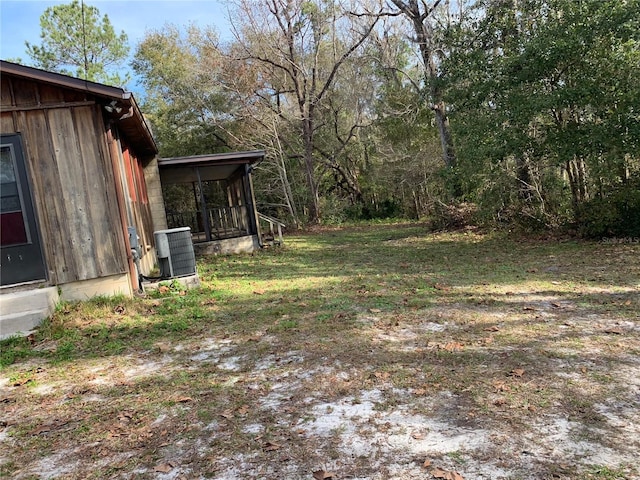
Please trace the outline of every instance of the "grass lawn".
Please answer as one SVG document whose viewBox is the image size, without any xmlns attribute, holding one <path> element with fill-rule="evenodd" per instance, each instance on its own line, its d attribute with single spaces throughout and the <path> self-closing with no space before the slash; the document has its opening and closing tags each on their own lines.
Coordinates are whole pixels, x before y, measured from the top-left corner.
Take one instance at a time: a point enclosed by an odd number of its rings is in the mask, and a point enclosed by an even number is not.
<svg viewBox="0 0 640 480">
<path fill-rule="evenodd" d="M 20 479 L 408 479 L 640 479 L 640 245 L 636 243 L 603 243 L 507 237 L 499 234 L 457 233 L 428 234 L 419 224 L 390 224 L 333 229 L 285 237 L 285 245 L 245 256 L 200 258 L 198 266 L 203 288 L 185 292 L 174 286 L 142 298 L 101 298 L 83 303 L 62 305 L 31 339 L 13 339 L 0 343 L 0 477 Z"/>
</svg>

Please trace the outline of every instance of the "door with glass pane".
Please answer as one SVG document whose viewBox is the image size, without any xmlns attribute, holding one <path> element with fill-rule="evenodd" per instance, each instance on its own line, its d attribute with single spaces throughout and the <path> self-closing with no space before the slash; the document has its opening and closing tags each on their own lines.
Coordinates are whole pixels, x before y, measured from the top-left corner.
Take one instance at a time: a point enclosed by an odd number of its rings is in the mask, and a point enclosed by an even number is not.
<svg viewBox="0 0 640 480">
<path fill-rule="evenodd" d="M 45 269 L 30 190 L 24 160 L 20 134 L 1 135 L 0 155 L 0 285 L 8 285 L 45 279 Z"/>
</svg>

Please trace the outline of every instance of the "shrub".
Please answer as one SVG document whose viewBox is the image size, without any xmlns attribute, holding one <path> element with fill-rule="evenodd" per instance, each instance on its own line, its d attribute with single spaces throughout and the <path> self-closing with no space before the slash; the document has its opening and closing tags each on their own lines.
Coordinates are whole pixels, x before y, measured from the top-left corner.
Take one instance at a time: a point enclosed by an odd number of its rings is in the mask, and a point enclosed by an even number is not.
<svg viewBox="0 0 640 480">
<path fill-rule="evenodd" d="M 434 205 L 433 212 L 429 221 L 429 227 L 434 230 L 452 230 L 461 229 L 466 227 L 475 225 L 478 209 L 477 205 L 473 203 L 464 202 L 457 204 L 450 204 L 438 203 Z"/>
<path fill-rule="evenodd" d="M 627 237 L 640 238 L 640 181 L 636 180 L 621 186 L 605 196 L 595 198 L 585 203 L 578 209 L 577 216 L 578 227 L 581 235 L 588 238 Z"/>
</svg>

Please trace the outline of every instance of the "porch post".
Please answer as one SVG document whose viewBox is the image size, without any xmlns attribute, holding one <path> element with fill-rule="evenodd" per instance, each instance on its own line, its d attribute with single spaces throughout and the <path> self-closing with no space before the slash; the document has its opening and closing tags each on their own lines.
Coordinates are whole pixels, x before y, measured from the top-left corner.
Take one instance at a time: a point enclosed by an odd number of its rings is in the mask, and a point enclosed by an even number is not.
<svg viewBox="0 0 640 480">
<path fill-rule="evenodd" d="M 198 182 L 200 197 L 201 208 L 203 216 L 203 220 L 205 231 L 206 237 L 206 241 L 208 242 L 212 241 L 211 230 L 209 220 L 209 216 L 208 211 L 206 205 L 206 201 L 203 190 L 199 167 L 195 167 Z"/>
<path fill-rule="evenodd" d="M 251 164 L 245 164 L 245 174 L 242 182 L 244 187 L 247 206 L 247 211 L 249 215 L 250 228 L 252 229 L 252 234 L 257 234 L 259 239 L 261 237 L 261 233 L 259 229 L 259 225 L 257 211 L 253 189 L 253 185 L 251 176 L 252 168 Z"/>
</svg>

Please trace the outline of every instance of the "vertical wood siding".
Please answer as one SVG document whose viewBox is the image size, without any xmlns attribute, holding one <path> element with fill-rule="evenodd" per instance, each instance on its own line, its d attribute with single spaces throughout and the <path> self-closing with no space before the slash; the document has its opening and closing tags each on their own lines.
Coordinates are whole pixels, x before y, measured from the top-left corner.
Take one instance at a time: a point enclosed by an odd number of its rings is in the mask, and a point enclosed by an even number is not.
<svg viewBox="0 0 640 480">
<path fill-rule="evenodd" d="M 3 107 L 13 107 L 19 111 L 2 113 L 0 125 L 3 133 L 21 132 L 25 153 L 25 159 L 30 176 L 33 196 L 39 222 L 49 279 L 52 285 L 128 272 L 127 253 L 124 246 L 122 227 L 119 220 L 112 169 L 104 136 L 105 128 L 99 104 L 64 108 L 46 108 L 48 104 L 90 100 L 84 94 L 34 82 L 8 78 L 3 75 L 1 102 Z M 19 107 L 30 107 L 21 111 Z"/>
<path fill-rule="evenodd" d="M 129 146 L 126 141 L 120 138 L 119 145 L 119 153 L 120 170 L 123 176 L 122 183 L 124 187 L 125 199 L 127 203 L 127 212 L 129 224 L 135 226 L 142 246 L 153 246 L 153 223 L 151 211 L 147 194 L 146 181 L 144 174 L 144 167 L 142 161 Z M 147 249 L 143 247 L 142 252 L 143 259 L 147 253 Z"/>
</svg>

